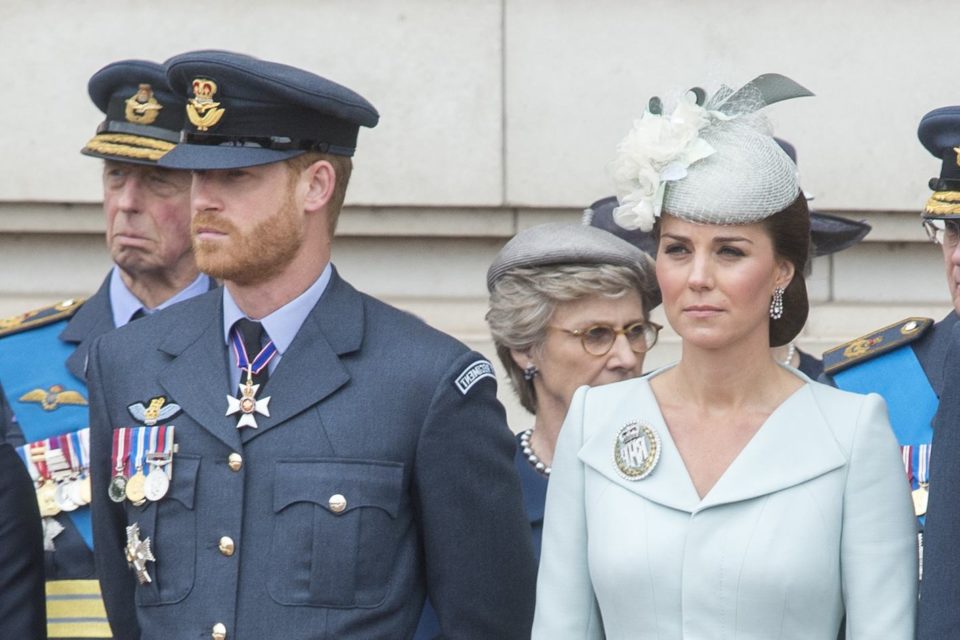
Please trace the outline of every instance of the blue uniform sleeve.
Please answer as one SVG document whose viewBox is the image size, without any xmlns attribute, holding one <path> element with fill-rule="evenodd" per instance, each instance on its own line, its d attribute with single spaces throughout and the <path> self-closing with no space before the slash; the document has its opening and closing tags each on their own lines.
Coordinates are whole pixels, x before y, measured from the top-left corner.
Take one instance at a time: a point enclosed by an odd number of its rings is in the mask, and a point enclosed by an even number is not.
<svg viewBox="0 0 960 640">
<path fill-rule="evenodd" d="M 533 612 L 536 569 L 528 525 L 523 510 L 520 485 L 514 462 L 515 442 L 505 422 L 505 412 L 496 398 L 496 382 L 481 355 L 470 351 L 454 361 L 436 388 L 417 447 L 414 480 L 425 559 L 428 594 L 436 610 L 443 639 L 490 638 L 528 640 Z"/>
</svg>

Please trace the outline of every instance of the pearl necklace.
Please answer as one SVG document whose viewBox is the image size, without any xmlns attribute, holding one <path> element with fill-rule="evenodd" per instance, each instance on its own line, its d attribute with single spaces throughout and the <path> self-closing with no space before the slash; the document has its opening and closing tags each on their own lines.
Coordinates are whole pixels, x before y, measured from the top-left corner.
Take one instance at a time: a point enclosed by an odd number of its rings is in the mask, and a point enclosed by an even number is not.
<svg viewBox="0 0 960 640">
<path fill-rule="evenodd" d="M 530 441 L 533 432 L 533 428 L 523 431 L 520 435 L 520 443 L 523 454 L 526 456 L 528 461 L 534 469 L 543 475 L 549 477 L 551 473 L 551 467 L 542 462 L 533 450 Z"/>
<path fill-rule="evenodd" d="M 796 347 L 794 342 L 790 342 L 788 352 L 786 358 L 782 362 L 783 365 L 791 366 L 792 360 L 796 352 Z"/>
</svg>

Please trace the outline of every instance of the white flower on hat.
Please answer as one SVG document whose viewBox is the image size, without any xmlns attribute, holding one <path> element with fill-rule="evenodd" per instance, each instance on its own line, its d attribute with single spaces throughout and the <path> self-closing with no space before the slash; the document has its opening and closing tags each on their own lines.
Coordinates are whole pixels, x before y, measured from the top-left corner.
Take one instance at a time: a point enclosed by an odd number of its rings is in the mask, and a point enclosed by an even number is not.
<svg viewBox="0 0 960 640">
<path fill-rule="evenodd" d="M 699 136 L 700 131 L 717 119 L 726 119 L 730 117 L 715 111 L 709 111 L 699 104 L 695 93 L 691 92 L 681 99 L 670 116 L 653 112 L 648 108 L 617 147 L 617 156 L 610 168 L 620 205 L 614 212 L 614 220 L 624 228 L 650 231 L 661 212 L 666 182 L 684 179 L 690 165 L 714 153 L 714 148 Z"/>
</svg>

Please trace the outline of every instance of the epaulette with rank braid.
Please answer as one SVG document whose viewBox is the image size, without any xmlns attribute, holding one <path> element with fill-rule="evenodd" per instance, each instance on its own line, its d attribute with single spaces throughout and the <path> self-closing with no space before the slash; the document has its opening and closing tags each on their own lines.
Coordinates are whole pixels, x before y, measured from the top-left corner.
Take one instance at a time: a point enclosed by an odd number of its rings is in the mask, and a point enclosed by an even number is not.
<svg viewBox="0 0 960 640">
<path fill-rule="evenodd" d="M 824 372 L 830 375 L 837 373 L 853 365 L 872 358 L 912 342 L 921 336 L 934 322 L 931 318 L 910 317 L 866 335 L 840 345 L 824 352 L 823 356 Z"/>
<path fill-rule="evenodd" d="M 7 336 L 31 329 L 48 325 L 63 319 L 73 316 L 86 300 L 85 298 L 76 298 L 63 301 L 53 305 L 13 316 L 0 319 L 0 337 Z"/>
</svg>

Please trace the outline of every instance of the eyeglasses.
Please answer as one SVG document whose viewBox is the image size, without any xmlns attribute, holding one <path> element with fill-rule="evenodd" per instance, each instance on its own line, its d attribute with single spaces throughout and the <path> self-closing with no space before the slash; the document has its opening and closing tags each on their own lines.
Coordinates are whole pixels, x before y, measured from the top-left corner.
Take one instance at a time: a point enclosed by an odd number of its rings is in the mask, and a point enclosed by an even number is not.
<svg viewBox="0 0 960 640">
<path fill-rule="evenodd" d="M 960 222 L 952 219 L 923 219 L 923 226 L 929 238 L 938 244 L 950 247 L 955 247 L 960 241 Z"/>
<path fill-rule="evenodd" d="M 625 336 L 631 349 L 635 353 L 644 353 L 655 345 L 662 326 L 653 322 L 636 322 L 621 328 L 614 328 L 610 326 L 601 324 L 594 325 L 584 329 L 569 329 L 552 326 L 548 328 L 564 332 L 579 338 L 583 348 L 588 354 L 596 356 L 604 356 L 611 350 L 617 338 L 621 334 Z"/>
</svg>

